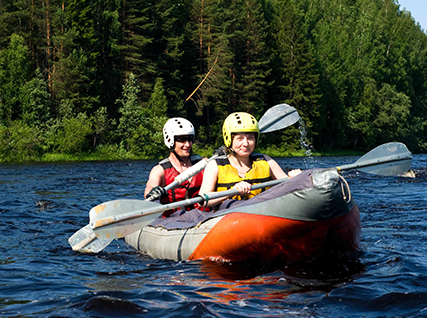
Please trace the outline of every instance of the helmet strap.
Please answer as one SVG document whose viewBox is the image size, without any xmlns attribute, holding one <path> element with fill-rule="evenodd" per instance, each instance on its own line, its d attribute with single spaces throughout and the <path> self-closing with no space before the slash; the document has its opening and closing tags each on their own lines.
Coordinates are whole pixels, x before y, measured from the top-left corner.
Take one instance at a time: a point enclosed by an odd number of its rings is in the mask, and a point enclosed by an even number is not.
<svg viewBox="0 0 427 318">
<path fill-rule="evenodd" d="M 233 150 L 235 149 L 232 149 L 230 146 L 228 149 L 231 153 L 231 154 L 235 155 L 237 153 Z"/>
</svg>

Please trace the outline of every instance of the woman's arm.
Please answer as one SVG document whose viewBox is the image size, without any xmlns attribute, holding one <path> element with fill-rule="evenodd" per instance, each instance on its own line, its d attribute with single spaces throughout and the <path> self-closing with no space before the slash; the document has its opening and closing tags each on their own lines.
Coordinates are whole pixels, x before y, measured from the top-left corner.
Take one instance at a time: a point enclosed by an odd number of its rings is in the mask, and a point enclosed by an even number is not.
<svg viewBox="0 0 427 318">
<path fill-rule="evenodd" d="M 301 173 L 301 169 L 295 169 L 290 171 L 287 175 L 282 169 L 277 162 L 270 157 L 266 155 L 264 155 L 270 167 L 270 170 L 272 179 L 278 179 L 287 178 L 287 177 L 291 178 Z"/>
<path fill-rule="evenodd" d="M 205 167 L 202 184 L 199 193 L 204 198 L 203 194 L 215 191 L 217 181 L 218 177 L 218 168 L 217 164 L 215 160 L 211 160 L 213 161 L 208 162 L 207 166 Z M 223 200 L 223 199 L 219 198 L 221 199 L 209 200 L 209 201 L 207 206 L 211 206 L 215 205 Z"/>
</svg>

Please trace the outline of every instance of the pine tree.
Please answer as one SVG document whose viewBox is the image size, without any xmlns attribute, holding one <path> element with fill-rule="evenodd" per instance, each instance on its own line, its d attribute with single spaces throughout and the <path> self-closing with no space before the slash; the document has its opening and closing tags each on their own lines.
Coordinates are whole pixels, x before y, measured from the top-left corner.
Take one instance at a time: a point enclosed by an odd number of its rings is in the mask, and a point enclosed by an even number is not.
<svg viewBox="0 0 427 318">
<path fill-rule="evenodd" d="M 155 1 L 150 1 L 128 0 L 123 3 L 122 14 L 121 18 L 123 26 L 121 43 L 120 44 L 120 52 L 123 60 L 122 65 L 126 78 L 131 71 L 135 76 L 141 89 L 141 100 L 148 100 L 154 83 L 157 70 L 155 62 L 156 60 L 156 52 L 154 52 L 154 38 L 156 25 L 155 20 L 156 14 L 153 7 Z"/>
<path fill-rule="evenodd" d="M 21 89 L 29 79 L 30 73 L 30 65 L 28 59 L 28 47 L 24 44 L 24 39 L 20 36 L 13 34 L 10 38 L 10 44 L 8 48 L 0 51 L 0 123 L 7 126 L 21 115 L 22 111 L 22 93 Z"/>
<path fill-rule="evenodd" d="M 54 92 L 57 102 L 57 112 L 60 118 L 81 113 L 91 114 L 93 110 L 98 108 L 99 102 L 99 95 L 94 95 L 100 91 L 96 88 L 99 84 L 96 80 L 96 68 L 83 49 L 74 49 L 65 55 L 59 54 L 60 58 L 58 62 L 55 62 L 55 72 L 52 77 L 54 82 Z M 71 31 L 66 35 L 72 35 Z M 67 110 L 63 110 L 65 105 Z"/>
<path fill-rule="evenodd" d="M 231 67 L 232 53 L 228 45 L 227 38 L 223 31 L 225 27 L 223 22 L 224 10 L 220 2 L 213 0 L 196 0 L 193 5 L 191 19 L 192 40 L 196 49 L 197 62 L 196 65 L 198 75 L 197 80 L 194 84 L 193 92 L 187 97 L 188 101 L 186 105 L 193 105 L 194 113 L 203 120 L 195 120 L 202 123 L 198 130 L 198 139 L 207 143 L 217 143 L 218 138 L 220 140 L 222 123 L 229 111 L 228 99 L 228 92 L 231 82 L 229 75 L 229 71 Z M 209 128 L 204 129 L 204 126 Z"/>
<path fill-rule="evenodd" d="M 313 126 L 319 116 L 319 100 L 320 96 L 318 84 L 319 79 L 319 75 L 316 70 L 314 58 L 312 54 L 311 49 L 303 30 L 303 15 L 298 9 L 292 0 L 284 2 L 280 1 L 276 3 L 276 14 L 273 21 L 273 32 L 275 35 L 277 50 L 278 70 L 275 84 L 279 89 L 277 99 L 295 107 L 296 107 L 304 121 L 305 128 L 308 130 L 308 136 L 312 137 L 315 133 Z"/>
<path fill-rule="evenodd" d="M 145 108 L 143 109 L 141 123 L 134 134 L 133 152 L 152 157 L 159 158 L 165 156 L 165 149 L 163 141 L 163 127 L 167 120 L 168 102 L 166 98 L 163 86 L 163 79 L 157 78 L 156 83 L 154 86 L 151 96 Z"/>
<path fill-rule="evenodd" d="M 46 129 L 49 124 L 53 119 L 50 106 L 51 104 L 50 95 L 48 92 L 48 87 L 47 83 L 44 79 L 40 69 L 37 69 L 35 73 L 35 77 L 28 81 L 22 88 L 21 96 L 22 108 L 22 118 L 24 123 L 31 127 L 37 127 Z"/>
<path fill-rule="evenodd" d="M 95 26 L 97 46 L 93 49 L 99 53 L 96 60 L 96 83 L 100 83 L 92 88 L 100 90 L 93 95 L 99 95 L 99 103 L 95 104 L 94 112 L 98 111 L 98 107 L 106 107 L 113 115 L 115 110 L 115 101 L 120 94 L 121 81 L 120 52 L 119 42 L 121 35 L 121 25 L 119 21 L 119 11 L 122 0 L 98 0 L 93 2 L 96 7 L 95 12 L 95 19 L 97 22 Z"/>
<path fill-rule="evenodd" d="M 138 100 L 138 96 L 140 89 L 137 84 L 136 78 L 134 74 L 130 72 L 128 79 L 126 83 L 123 87 L 122 98 L 118 99 L 116 103 L 119 107 L 119 112 L 121 115 L 118 126 L 119 134 L 123 137 L 122 142 L 128 151 L 132 145 L 132 137 L 134 132 L 141 123 L 143 108 Z"/>
<path fill-rule="evenodd" d="M 320 0 L 312 3 L 308 0 L 298 6 L 304 13 L 305 18 L 304 25 L 307 36 L 310 40 L 319 76 L 318 86 L 321 94 L 319 101 L 319 116 L 315 123 L 315 130 L 319 138 L 314 139 L 316 148 L 344 148 L 348 147 L 346 115 L 346 107 L 352 102 L 348 89 L 351 84 L 348 66 L 352 66 L 351 53 L 351 44 L 350 37 L 353 33 L 354 23 L 352 2 L 345 0 Z"/>
<path fill-rule="evenodd" d="M 154 52 L 157 56 L 156 62 L 157 72 L 156 76 L 164 79 L 165 93 L 169 103 L 169 116 L 184 116 L 183 109 L 185 99 L 184 94 L 184 64 L 182 60 L 184 53 L 184 42 L 187 36 L 185 33 L 188 20 L 189 11 L 188 2 L 180 0 L 157 0 L 154 6 L 156 13 L 156 25 L 154 45 Z"/>
<path fill-rule="evenodd" d="M 154 86 L 153 92 L 148 102 L 145 113 L 150 117 L 154 117 L 165 116 L 167 113 L 168 106 L 168 102 L 166 98 L 163 86 L 163 79 L 161 78 L 157 78 L 156 83 Z"/>
<path fill-rule="evenodd" d="M 229 98 L 229 112 L 236 111 L 246 111 L 257 117 L 260 116 L 265 107 L 264 98 L 268 84 L 266 78 L 270 71 L 269 65 L 269 61 L 265 45 L 266 25 L 261 4 L 255 0 L 231 0 L 228 6 L 224 7 L 224 25 L 229 47 L 233 57 L 231 67 L 229 73 L 231 84 L 228 94 Z"/>
<path fill-rule="evenodd" d="M 58 48 L 56 55 L 57 61 L 54 62 L 54 72 L 52 75 L 52 89 L 56 102 L 57 111 L 60 117 L 67 115 L 76 115 L 80 113 L 85 113 L 90 116 L 95 110 L 99 108 L 100 98 L 100 82 L 97 76 L 97 60 L 100 54 L 98 47 L 98 41 L 93 13 L 90 1 L 71 0 L 67 5 L 62 12 L 63 16 L 62 24 L 56 24 L 55 36 L 53 38 L 55 47 Z"/>
</svg>

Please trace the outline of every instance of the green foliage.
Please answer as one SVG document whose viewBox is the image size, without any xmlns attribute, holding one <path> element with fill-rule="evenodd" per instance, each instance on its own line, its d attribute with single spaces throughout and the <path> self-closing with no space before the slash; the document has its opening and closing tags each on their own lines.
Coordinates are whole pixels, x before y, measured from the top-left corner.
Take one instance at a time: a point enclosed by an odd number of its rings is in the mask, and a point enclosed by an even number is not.
<svg viewBox="0 0 427 318">
<path fill-rule="evenodd" d="M 141 89 L 141 96 L 146 99 L 150 96 L 152 85 L 156 75 L 156 65 L 155 61 L 157 57 L 154 51 L 154 40 L 156 28 L 156 13 L 153 7 L 153 1 L 128 0 L 123 5 L 123 15 L 122 20 L 123 28 L 121 40 L 119 47 L 122 58 L 122 67 L 126 74 L 133 73 L 138 81 L 138 85 Z"/>
<path fill-rule="evenodd" d="M 130 72 L 128 79 L 126 83 L 123 87 L 122 97 L 121 99 L 117 99 L 116 103 L 119 107 L 119 111 L 121 115 L 118 127 L 119 133 L 122 137 L 122 144 L 124 144 L 126 149 L 130 149 L 129 148 L 132 143 L 131 140 L 133 137 L 135 131 L 141 122 L 142 114 L 142 107 L 138 101 L 138 93 L 141 91 L 137 85 L 136 79 L 134 74 Z"/>
<path fill-rule="evenodd" d="M 299 11 L 293 0 L 277 3 L 272 25 L 274 37 L 276 41 L 277 53 L 276 61 L 277 65 L 276 78 L 275 83 L 278 90 L 277 95 L 278 101 L 282 100 L 288 104 L 295 107 L 304 121 L 305 127 L 311 136 L 316 135 L 313 126 L 320 116 L 319 107 L 320 92 L 319 87 L 319 75 L 315 67 L 315 60 L 311 51 L 309 43 L 303 27 L 303 13 Z M 289 142 L 293 142 L 288 138 L 283 138 Z"/>
<path fill-rule="evenodd" d="M 133 132 L 132 139 L 130 151 L 135 154 L 139 155 L 143 157 L 156 158 L 162 158 L 166 155 L 168 151 L 164 145 L 163 136 L 163 127 L 166 122 L 168 118 L 164 116 L 159 116 L 161 117 L 144 118 L 142 124 Z"/>
<path fill-rule="evenodd" d="M 62 153 L 68 154 L 72 154 L 79 153 L 83 151 L 88 151 L 89 147 L 88 141 L 88 137 L 92 132 L 92 124 L 90 120 L 85 113 L 79 113 L 77 116 L 68 118 L 65 116 L 59 124 L 59 128 L 56 132 L 56 137 L 55 148 Z"/>
<path fill-rule="evenodd" d="M 95 80 L 96 76 L 96 68 L 91 66 L 92 62 L 88 58 L 87 54 L 81 49 L 73 49 L 70 54 L 60 60 L 57 64 L 57 68 L 54 74 L 54 79 L 56 83 L 55 92 L 59 104 L 67 103 L 71 107 L 66 109 L 73 115 L 84 112 L 92 112 L 95 108 L 96 110 L 99 103 L 99 96 L 95 95 L 97 91 L 96 87 L 97 85 Z M 58 107 L 59 116 L 69 116 L 67 112 L 63 113 L 61 107 Z"/>
<path fill-rule="evenodd" d="M 168 108 L 168 102 L 164 92 L 163 83 L 163 79 L 159 78 L 157 78 L 156 83 L 155 83 L 153 92 L 148 102 L 147 108 L 146 109 L 151 116 L 162 116 L 166 115 Z"/>
<path fill-rule="evenodd" d="M 348 110 L 347 115 L 347 120 L 349 128 L 351 128 L 354 134 L 354 145 L 355 147 L 361 137 L 364 142 L 372 143 L 374 136 L 371 126 L 372 111 L 377 107 L 378 95 L 376 84 L 372 79 L 365 85 L 359 104 L 352 108 Z"/>
<path fill-rule="evenodd" d="M 45 126 L 52 120 L 52 116 L 50 107 L 51 103 L 50 96 L 48 92 L 48 86 L 41 73 L 40 69 L 37 69 L 34 78 L 27 82 L 22 88 L 22 118 L 23 122 L 29 126 L 35 126 L 41 128 L 46 128 Z"/>
<path fill-rule="evenodd" d="M 189 9 L 184 1 L 180 0 L 156 0 L 154 3 L 156 25 L 153 50 L 157 57 L 155 61 L 157 68 L 157 75 L 165 80 L 164 84 L 166 96 L 170 105 L 169 114 L 171 116 L 183 115 L 182 110 L 184 103 L 184 64 L 182 58 L 184 55 L 184 42 L 187 36 L 185 31 L 189 13 Z"/>
<path fill-rule="evenodd" d="M 191 23 L 189 26 L 196 57 L 194 68 L 196 72 L 195 76 L 196 80 L 193 87 L 195 91 L 191 93 L 191 98 L 186 104 L 189 114 L 193 113 L 197 116 L 192 118 L 192 122 L 201 124 L 199 129 L 200 133 L 198 137 L 203 143 L 217 143 L 221 138 L 219 128 L 230 110 L 230 96 L 229 92 L 232 84 L 232 78 L 229 71 L 232 67 L 233 53 L 229 44 L 229 40 L 224 31 L 228 24 L 228 19 L 225 19 L 226 13 L 224 6 L 226 3 L 219 2 L 214 0 L 195 0 L 191 9 Z"/>
<path fill-rule="evenodd" d="M 163 157 L 166 153 L 161 134 L 162 125 L 170 116 L 183 116 L 192 121 L 198 134 L 196 148 L 205 151 L 222 145 L 221 129 L 223 121 L 228 114 L 235 111 L 248 111 L 259 119 L 268 108 L 281 102 L 295 106 L 303 119 L 308 139 L 316 150 L 366 150 L 386 141 L 403 141 L 414 151 L 427 151 L 427 35 L 416 25 L 408 12 L 401 12 L 396 0 L 225 0 L 127 0 L 82 0 L 35 2 L 24 0 L 3 0 L 0 6 L 0 122 L 3 156 L 1 160 L 37 160 L 43 151 L 42 160 L 65 158 L 106 158 Z M 275 153 L 298 153 L 302 148 L 299 126 L 295 125 L 279 132 L 261 137 L 262 148 Z M 20 131 L 25 147 L 14 140 Z M 11 149 L 21 149 L 23 155 L 13 154 Z M 30 142 L 34 136 L 38 141 L 38 147 Z"/>
<path fill-rule="evenodd" d="M 405 140 L 410 130 L 409 120 L 411 104 L 410 98 L 403 93 L 397 92 L 395 88 L 385 82 L 379 91 L 377 104 L 376 115 L 372 123 L 376 137 L 376 143 L 382 143 L 391 140 Z"/>
<path fill-rule="evenodd" d="M 16 119 L 22 111 L 21 102 L 22 96 L 21 88 L 27 82 L 29 75 L 29 63 L 27 59 L 28 53 L 28 47 L 25 45 L 24 40 L 20 35 L 13 34 L 10 39 L 10 44 L 8 48 L 0 51 L 0 123 L 4 125 L 8 126 L 12 120 Z"/>
<path fill-rule="evenodd" d="M 93 131 L 94 135 L 93 140 L 93 149 L 95 149 L 98 143 L 102 142 L 104 137 L 108 132 L 111 125 L 111 120 L 108 115 L 106 107 L 101 107 L 96 111 L 94 116 L 93 117 Z"/>
<path fill-rule="evenodd" d="M 21 121 L 17 120 L 11 122 L 10 126 L 8 127 L 0 125 L 0 162 L 21 162 L 38 160 L 42 153 L 42 144 L 43 140 L 40 136 L 40 130 L 36 127 L 30 127 Z"/>
<path fill-rule="evenodd" d="M 119 107 L 119 111 L 122 115 L 118 126 L 119 134 L 122 137 L 121 142 L 121 147 L 130 153 L 146 157 L 159 157 L 164 154 L 164 150 L 162 130 L 163 126 L 167 120 L 166 114 L 167 108 L 167 101 L 165 97 L 161 79 L 159 78 L 157 81 L 147 107 L 143 108 L 138 101 L 138 94 L 140 91 L 134 74 L 130 72 L 126 85 L 123 86 L 122 98 L 117 100 Z"/>
<path fill-rule="evenodd" d="M 168 119 L 166 115 L 168 108 L 167 100 L 164 94 L 163 83 L 162 79 L 158 78 L 155 85 L 147 106 L 144 110 L 141 124 L 134 133 L 133 152 L 142 156 L 147 157 L 162 158 L 166 153 L 163 138 L 163 127 Z"/>
</svg>

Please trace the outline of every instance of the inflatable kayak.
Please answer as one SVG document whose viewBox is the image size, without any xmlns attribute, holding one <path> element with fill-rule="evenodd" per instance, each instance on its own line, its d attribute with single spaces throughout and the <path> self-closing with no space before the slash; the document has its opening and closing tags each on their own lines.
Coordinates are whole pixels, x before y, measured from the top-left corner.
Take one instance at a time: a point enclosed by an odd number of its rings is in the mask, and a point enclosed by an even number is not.
<svg viewBox="0 0 427 318">
<path fill-rule="evenodd" d="M 199 260 L 230 261 L 237 262 L 258 259 L 269 261 L 293 262 L 309 258 L 323 251 L 334 252 L 350 252 L 356 249 L 360 241 L 361 229 L 359 210 L 352 197 L 347 183 L 338 173 L 336 169 L 326 169 L 322 170 L 306 170 L 297 176 L 271 188 L 249 200 L 243 201 L 226 200 L 216 212 L 203 212 L 196 209 L 186 212 L 178 211 L 167 218 L 158 218 L 149 225 L 134 233 L 125 237 L 126 242 L 136 249 L 149 255 L 154 258 L 177 260 Z"/>
</svg>

